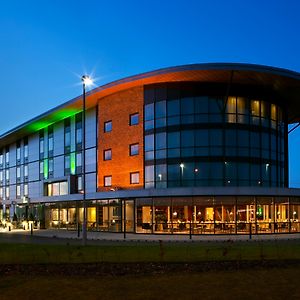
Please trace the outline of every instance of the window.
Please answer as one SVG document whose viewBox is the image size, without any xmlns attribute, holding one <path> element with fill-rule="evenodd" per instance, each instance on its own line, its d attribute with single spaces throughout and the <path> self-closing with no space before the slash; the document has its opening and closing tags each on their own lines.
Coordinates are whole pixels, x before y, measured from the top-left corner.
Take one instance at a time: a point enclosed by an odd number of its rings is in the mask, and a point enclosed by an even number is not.
<svg viewBox="0 0 300 300">
<path fill-rule="evenodd" d="M 21 177 L 21 168 L 19 165 L 16 169 L 16 175 L 17 181 L 20 181 Z"/>
<path fill-rule="evenodd" d="M 39 145 L 39 150 L 41 160 L 43 157 L 44 159 L 44 135 L 43 131 L 40 132 Z"/>
<path fill-rule="evenodd" d="M 168 101 L 167 104 L 167 108 L 168 116 L 175 116 L 180 115 L 180 103 L 178 99 L 176 100 Z"/>
<path fill-rule="evenodd" d="M 9 169 L 6 169 L 5 173 L 6 181 L 9 182 L 9 176 L 10 178 L 9 174 L 10 175 L 9 173 Z"/>
<path fill-rule="evenodd" d="M 17 143 L 16 155 L 17 163 L 20 163 L 21 157 L 21 146 L 19 140 Z"/>
<path fill-rule="evenodd" d="M 145 106 L 144 114 L 145 118 L 145 130 L 151 129 L 154 128 L 154 103 L 153 103 Z"/>
<path fill-rule="evenodd" d="M 81 113 L 76 115 L 76 144 L 77 150 L 80 150 L 82 145 L 82 115 Z"/>
<path fill-rule="evenodd" d="M 40 172 L 40 179 L 43 179 L 44 169 L 44 162 L 42 161 L 40 161 L 39 166 L 40 170 L 39 174 Z"/>
<path fill-rule="evenodd" d="M 26 138 L 24 138 L 24 160 L 27 161 L 28 159 L 28 139 Z"/>
<path fill-rule="evenodd" d="M 53 130 L 53 126 L 50 126 L 48 129 L 48 150 L 49 156 L 53 156 L 54 143 Z"/>
<path fill-rule="evenodd" d="M 51 184 L 52 186 L 52 191 L 54 193 L 50 196 L 54 195 L 52 196 L 57 196 L 61 194 L 59 194 L 60 192 L 60 188 L 59 190 L 60 184 L 58 181 L 57 183 L 53 183 Z"/>
<path fill-rule="evenodd" d="M 6 148 L 5 157 L 6 166 L 9 166 L 9 148 Z"/>
<path fill-rule="evenodd" d="M 64 132 L 64 136 L 65 142 L 64 140 L 65 145 L 64 143 L 65 149 L 65 153 L 66 153 L 70 152 L 71 140 L 71 134 L 70 119 L 65 119 L 65 121 L 64 125 L 65 125 Z"/>
<path fill-rule="evenodd" d="M 80 167 L 81 169 L 82 165 L 82 153 L 80 152 L 79 151 L 76 155 L 76 167 Z"/>
<path fill-rule="evenodd" d="M 79 192 L 83 191 L 83 180 L 82 176 L 78 176 L 77 179 L 77 191 Z"/>
<path fill-rule="evenodd" d="M 3 171 L 1 169 L 0 174 L 0 183 L 2 183 L 3 179 Z"/>
<path fill-rule="evenodd" d="M 53 158 L 50 158 L 48 161 L 48 168 L 50 178 L 52 175 L 53 177 L 54 167 L 54 163 Z"/>
<path fill-rule="evenodd" d="M 112 176 L 111 175 L 109 176 L 104 176 L 104 186 L 107 187 L 111 186 L 112 184 Z"/>
<path fill-rule="evenodd" d="M 6 186 L 5 191 L 5 195 L 6 199 L 9 199 L 10 193 L 9 192 L 9 188 L 10 187 Z"/>
<path fill-rule="evenodd" d="M 0 199 L 3 199 L 3 189 L 4 188 L 0 187 Z"/>
<path fill-rule="evenodd" d="M 135 114 L 131 114 L 130 117 L 130 126 L 137 125 L 138 125 L 139 121 L 139 114 L 137 113 L 133 113 Z"/>
<path fill-rule="evenodd" d="M 68 193 L 68 182 L 66 181 L 64 182 L 60 182 L 59 189 L 59 194 L 62 195 L 67 195 Z"/>
<path fill-rule="evenodd" d="M 106 149 L 108 150 L 104 150 L 103 154 L 104 158 L 102 158 L 106 161 L 107 160 L 111 160 L 112 158 L 112 150 L 110 149 Z"/>
<path fill-rule="evenodd" d="M 104 132 L 111 132 L 112 130 L 112 121 L 108 121 L 104 123 Z"/>
<path fill-rule="evenodd" d="M 152 165 L 150 166 L 146 166 L 145 169 L 145 186 L 146 188 L 150 188 L 154 187 L 154 166 Z"/>
<path fill-rule="evenodd" d="M 21 187 L 18 183 L 18 185 L 16 185 L 16 197 L 19 198 L 21 197 Z"/>
<path fill-rule="evenodd" d="M 227 108 L 226 106 L 227 114 L 227 122 L 231 123 L 235 123 L 236 121 L 236 97 L 228 97 L 227 102 Z"/>
<path fill-rule="evenodd" d="M 139 154 L 139 144 L 137 143 L 135 144 L 131 144 L 130 147 L 130 156 L 134 156 Z"/>
<path fill-rule="evenodd" d="M 131 173 L 130 174 L 130 184 L 139 184 L 139 172 L 133 172 Z"/>
<path fill-rule="evenodd" d="M 145 121 L 153 120 L 154 118 L 154 103 L 152 103 L 145 106 Z"/>
<path fill-rule="evenodd" d="M 28 165 L 24 165 L 24 176 L 26 180 L 28 177 Z"/>
<path fill-rule="evenodd" d="M 64 181 L 60 182 L 48 183 L 47 186 L 46 196 L 52 196 L 67 195 L 68 193 L 68 183 L 67 181 Z"/>
<path fill-rule="evenodd" d="M 3 164 L 3 154 L 1 150 L 0 157 L 0 165 L 2 168 Z"/>
<path fill-rule="evenodd" d="M 28 184 L 24 184 L 24 196 L 27 197 L 29 193 L 28 188 Z"/>
</svg>

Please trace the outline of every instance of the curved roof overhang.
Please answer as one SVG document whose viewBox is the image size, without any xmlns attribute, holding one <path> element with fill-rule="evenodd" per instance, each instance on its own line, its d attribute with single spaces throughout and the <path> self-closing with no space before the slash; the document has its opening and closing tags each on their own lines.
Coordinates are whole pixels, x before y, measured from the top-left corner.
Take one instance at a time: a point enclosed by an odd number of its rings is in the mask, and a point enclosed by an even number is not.
<svg viewBox="0 0 300 300">
<path fill-rule="evenodd" d="M 86 94 L 86 109 L 96 106 L 100 99 L 114 93 L 139 86 L 158 83 L 177 82 L 191 82 L 216 83 L 228 83 L 266 87 L 266 88 L 274 90 L 286 105 L 288 114 L 288 122 L 293 123 L 300 122 L 300 73 L 295 72 L 284 69 L 252 64 L 228 63 L 209 63 L 205 64 L 194 64 L 160 69 L 155 71 L 144 73 L 119 80 L 110 83 L 96 88 Z M 81 111 L 82 101 L 82 96 L 79 96 L 49 111 L 48 111 L 9 131 L 0 136 L 0 147 L 13 141 L 49 125 L 77 112 Z"/>
</svg>

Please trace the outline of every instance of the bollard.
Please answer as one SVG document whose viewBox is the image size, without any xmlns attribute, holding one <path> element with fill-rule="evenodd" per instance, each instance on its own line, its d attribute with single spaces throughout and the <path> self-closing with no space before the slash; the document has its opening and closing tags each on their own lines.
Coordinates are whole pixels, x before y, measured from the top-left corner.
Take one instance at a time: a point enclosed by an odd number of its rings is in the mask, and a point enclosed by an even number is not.
<svg viewBox="0 0 300 300">
<path fill-rule="evenodd" d="M 192 239 L 192 223 L 190 220 L 190 225 L 189 238 Z"/>
<path fill-rule="evenodd" d="M 79 239 L 80 235 L 80 226 L 78 222 L 77 227 L 77 236 Z"/>
<path fill-rule="evenodd" d="M 8 226 L 9 231 L 11 231 L 11 226 Z"/>
<path fill-rule="evenodd" d="M 33 235 L 33 224 L 31 223 L 30 225 L 31 235 Z"/>
</svg>

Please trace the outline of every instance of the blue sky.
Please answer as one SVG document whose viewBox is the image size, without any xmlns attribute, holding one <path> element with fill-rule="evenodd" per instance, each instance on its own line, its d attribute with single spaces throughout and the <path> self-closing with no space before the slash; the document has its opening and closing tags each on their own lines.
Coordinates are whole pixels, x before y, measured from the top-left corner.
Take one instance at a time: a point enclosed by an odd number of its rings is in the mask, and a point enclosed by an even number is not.
<svg viewBox="0 0 300 300">
<path fill-rule="evenodd" d="M 215 0 L 206 1 L 196 0 L 140 0 L 114 1 L 44 0 L 8 1 L 0 0 L 1 7 L 0 14 L 0 65 L 1 69 L 0 76 L 1 87 L 0 134 L 21 123 L 80 94 L 81 93 L 80 76 L 84 73 L 94 72 L 98 86 L 120 78 L 168 66 L 206 62 L 240 62 L 261 64 L 285 68 L 300 72 L 300 41 L 299 37 L 300 21 L 299 15 L 300 1 L 294 0 L 227 1 Z M 300 129 L 290 135 L 291 185 L 300 187 L 299 157 Z"/>
</svg>

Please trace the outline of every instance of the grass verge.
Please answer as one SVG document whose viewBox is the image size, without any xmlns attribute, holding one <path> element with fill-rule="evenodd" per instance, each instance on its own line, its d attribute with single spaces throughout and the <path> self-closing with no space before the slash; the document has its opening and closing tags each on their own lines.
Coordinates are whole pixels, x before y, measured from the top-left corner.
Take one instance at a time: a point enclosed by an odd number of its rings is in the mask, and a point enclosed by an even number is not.
<svg viewBox="0 0 300 300">
<path fill-rule="evenodd" d="M 236 261 L 251 260 L 300 260 L 300 240 L 282 241 L 246 242 L 229 242 L 185 243 L 127 243 L 117 242 L 109 245 L 91 246 L 58 245 L 20 244 L 0 243 L 0 264 L 37 264 L 60 263 L 95 263 L 110 262 L 119 263 L 142 262 L 176 262 L 180 263 L 189 262 L 216 261 L 228 261 L 232 260 Z"/>
</svg>

